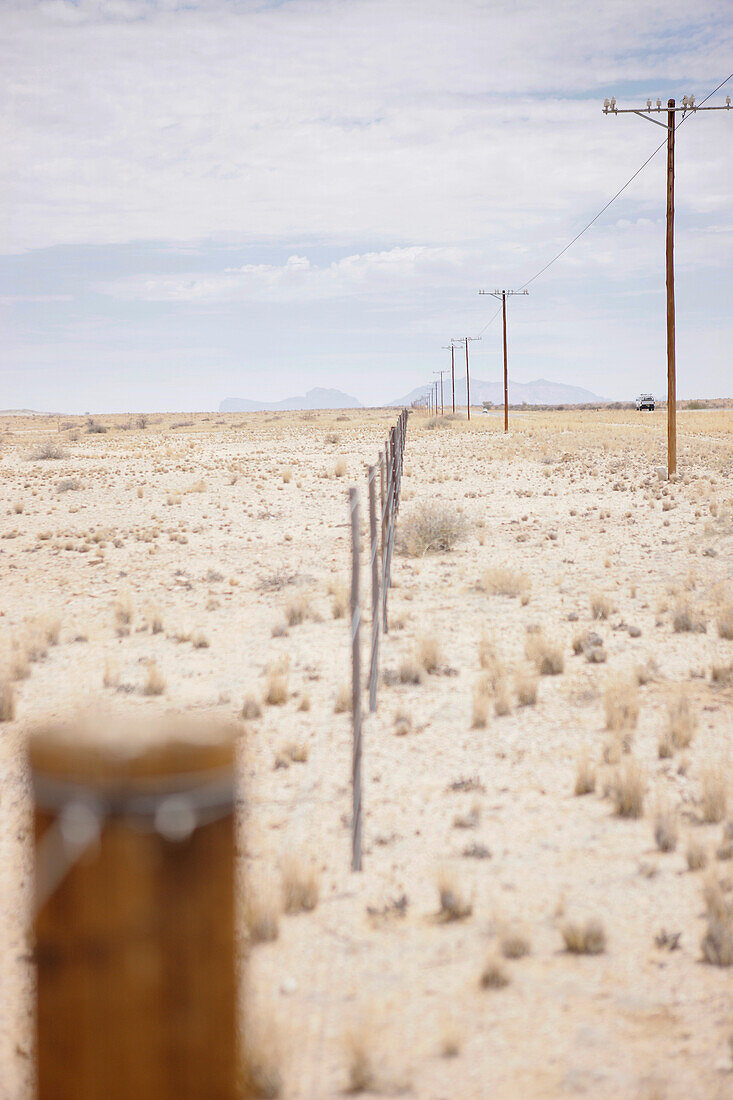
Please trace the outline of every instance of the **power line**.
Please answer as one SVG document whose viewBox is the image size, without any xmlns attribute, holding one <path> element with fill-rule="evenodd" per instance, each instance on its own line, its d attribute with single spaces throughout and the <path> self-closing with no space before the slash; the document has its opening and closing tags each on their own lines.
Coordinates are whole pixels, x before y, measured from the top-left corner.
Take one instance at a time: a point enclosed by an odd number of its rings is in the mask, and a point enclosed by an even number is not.
<svg viewBox="0 0 733 1100">
<path fill-rule="evenodd" d="M 583 236 L 620 195 L 624 192 L 656 155 L 667 143 L 666 137 L 653 151 L 650 155 L 618 191 L 613 195 L 590 221 L 574 236 L 570 242 L 547 263 L 529 279 L 517 289 L 525 289 L 566 253 L 574 243 Z M 731 73 L 701 101 L 700 107 L 733 77 L 733 73 Z M 690 115 L 685 115 L 679 124 L 680 126 Z"/>
</svg>

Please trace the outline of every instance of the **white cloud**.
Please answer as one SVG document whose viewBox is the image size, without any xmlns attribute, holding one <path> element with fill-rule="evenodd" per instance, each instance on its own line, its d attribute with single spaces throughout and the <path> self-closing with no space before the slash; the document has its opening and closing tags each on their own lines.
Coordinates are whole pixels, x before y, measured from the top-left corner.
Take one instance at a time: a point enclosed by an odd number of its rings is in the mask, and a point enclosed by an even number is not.
<svg viewBox="0 0 733 1100">
<path fill-rule="evenodd" d="M 133 0 L 54 0 L 36 5 L 20 0 L 0 12 L 5 96 L 4 147 L 12 151 L 3 171 L 4 198 L 12 213 L 5 227 L 4 249 L 15 250 L 59 243 L 194 239 L 232 235 L 248 241 L 304 239 L 444 243 L 515 237 L 603 200 L 652 147 L 657 131 L 635 119 L 606 119 L 599 113 L 601 90 L 608 81 L 645 80 L 651 94 L 666 93 L 671 72 L 699 91 L 728 66 L 733 35 L 712 0 L 696 5 L 694 28 L 687 0 L 655 0 L 642 6 L 623 0 L 597 6 L 575 0 L 490 3 L 474 0 L 300 0 L 273 7 L 225 0 L 176 7 Z M 728 197 L 733 154 L 716 135 L 729 119 L 724 115 L 717 128 L 700 126 L 688 144 L 707 147 L 704 175 L 693 170 L 680 207 Z M 634 195 L 658 206 L 659 192 L 642 176 Z M 649 41 L 669 41 L 676 33 L 675 53 L 648 54 Z"/>
</svg>

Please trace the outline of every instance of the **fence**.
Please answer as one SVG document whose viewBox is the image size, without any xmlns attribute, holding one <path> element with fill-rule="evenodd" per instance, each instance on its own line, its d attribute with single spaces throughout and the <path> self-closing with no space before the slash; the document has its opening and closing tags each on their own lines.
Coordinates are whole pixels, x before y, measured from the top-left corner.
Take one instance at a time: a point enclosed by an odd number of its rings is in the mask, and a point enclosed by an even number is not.
<svg viewBox="0 0 733 1100">
<path fill-rule="evenodd" d="M 403 409 L 379 456 L 380 520 L 377 524 L 376 482 L 377 466 L 372 464 L 367 471 L 371 594 L 371 639 L 368 683 L 370 713 L 376 712 L 379 668 L 379 646 L 380 626 L 383 633 L 389 633 L 388 594 L 391 582 L 391 567 L 394 544 L 396 519 L 399 511 L 400 493 L 408 415 Z M 353 486 L 349 491 L 350 522 L 352 537 L 351 614 L 352 670 L 352 722 L 353 730 L 352 777 L 352 870 L 359 871 L 362 866 L 361 838 L 362 830 L 361 769 L 362 745 L 362 704 L 360 632 L 361 622 L 360 579 L 360 559 L 361 547 L 358 490 Z"/>
</svg>

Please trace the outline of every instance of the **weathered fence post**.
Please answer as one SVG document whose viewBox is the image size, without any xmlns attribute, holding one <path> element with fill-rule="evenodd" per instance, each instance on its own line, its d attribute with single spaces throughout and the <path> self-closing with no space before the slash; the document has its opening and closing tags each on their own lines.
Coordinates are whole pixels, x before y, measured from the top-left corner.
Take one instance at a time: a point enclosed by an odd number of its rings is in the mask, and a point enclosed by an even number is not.
<svg viewBox="0 0 733 1100">
<path fill-rule="evenodd" d="M 371 588 L 372 599 L 371 604 L 371 652 L 369 682 L 369 696 L 370 712 L 375 712 L 377 707 L 378 658 L 380 609 L 379 608 L 379 578 L 378 547 L 376 513 L 376 490 L 375 479 L 376 471 L 374 466 L 370 466 L 368 472 L 369 508 L 370 538 Z"/>
<path fill-rule="evenodd" d="M 358 496 L 356 488 L 350 487 L 349 493 L 352 545 L 351 602 L 352 676 L 352 718 L 353 736 L 352 761 L 352 871 L 362 871 L 362 843 L 361 765 L 362 747 L 361 668 L 360 653 L 360 542 Z"/>
<path fill-rule="evenodd" d="M 237 1047 L 234 911 L 234 736 L 231 730 L 205 730 L 194 736 L 192 726 L 171 726 L 152 744 L 144 741 L 138 716 L 115 739 L 109 726 L 80 737 L 80 724 L 35 731 L 29 746 L 34 795 L 36 848 L 37 1094 L 39 1100 L 230 1100 L 241 1095 Z"/>
<path fill-rule="evenodd" d="M 391 531 L 392 502 L 394 493 L 394 468 L 389 446 L 385 450 L 386 476 L 386 496 L 383 517 L 382 566 L 382 626 L 384 634 L 388 633 L 388 615 L 387 606 L 389 583 L 389 566 Z"/>
</svg>

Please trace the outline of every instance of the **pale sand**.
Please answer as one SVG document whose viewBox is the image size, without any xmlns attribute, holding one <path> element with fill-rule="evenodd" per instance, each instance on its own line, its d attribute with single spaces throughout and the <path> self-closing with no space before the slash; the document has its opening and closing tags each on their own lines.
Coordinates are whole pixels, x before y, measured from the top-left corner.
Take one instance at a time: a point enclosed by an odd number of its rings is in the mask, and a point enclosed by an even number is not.
<svg viewBox="0 0 733 1100">
<path fill-rule="evenodd" d="M 55 419 L 2 418 L 1 524 L 0 558 L 2 659 L 35 619 L 59 616 L 60 640 L 17 686 L 17 720 L 1 725 L 0 918 L 4 932 L 0 976 L 0 1097 L 15 1100 L 32 1094 L 32 975 L 26 929 L 30 867 L 28 798 L 21 743 L 29 724 L 100 697 L 139 713 L 171 706 L 236 718 L 248 693 L 262 698 L 268 664 L 288 658 L 290 699 L 246 725 L 249 816 L 244 857 L 256 881 L 277 890 L 279 858 L 292 851 L 320 867 L 321 901 L 313 913 L 281 917 L 279 940 L 252 950 L 249 995 L 259 1018 L 275 1021 L 284 1097 L 336 1097 L 348 1083 L 347 1031 L 364 1025 L 380 1094 L 408 1085 L 418 1098 L 720 1098 L 732 1096 L 733 972 L 701 963 L 704 872 L 688 873 L 684 854 L 689 834 L 706 844 L 718 875 L 730 888 L 733 864 L 714 859 L 724 825 L 700 825 L 700 772 L 707 763 L 732 760 L 731 689 L 710 684 L 711 664 L 733 662 L 733 642 L 719 639 L 714 618 L 732 588 L 733 413 L 679 413 L 681 482 L 667 486 L 654 473 L 665 461 L 665 413 L 514 414 L 508 439 L 498 418 L 477 415 L 442 431 L 426 431 L 424 416 L 410 417 L 401 520 L 422 500 L 451 501 L 469 520 L 469 536 L 451 552 L 414 559 L 395 555 L 389 613 L 396 628 L 382 641 L 382 670 L 396 670 L 419 638 L 434 634 L 456 676 L 433 675 L 417 686 L 380 686 L 378 715 L 364 729 L 365 868 L 360 876 L 349 873 L 351 717 L 334 713 L 335 698 L 350 677 L 347 619 L 333 619 L 328 584 L 349 579 L 348 484 L 357 483 L 366 506 L 365 464 L 374 461 L 395 412 L 153 418 L 147 430 L 121 431 L 125 418 L 100 418 L 113 427 L 105 436 L 82 433 L 62 461 L 26 461 L 41 440 L 64 438 Z M 613 769 L 603 766 L 605 681 L 652 657 L 659 677 L 640 689 L 640 715 L 632 746 L 648 779 L 644 817 L 618 820 L 604 791 Z M 512 670 L 526 668 L 524 634 L 535 623 L 564 648 L 565 672 L 540 679 L 538 703 L 470 728 L 479 641 L 485 631 Z M 690 749 L 658 760 L 657 744 L 672 686 L 686 682 L 700 721 Z M 529 956 L 505 963 L 510 985 L 482 991 L 478 979 L 502 921 L 520 922 L 532 943 Z M 602 917 L 609 942 L 603 956 L 574 958 L 563 951 L 559 911 Z M 469 919 L 437 924 L 436 875 L 446 864 L 474 903 Z M 499 565 L 522 571 L 532 580 L 528 604 L 476 588 L 485 571 Z M 654 802 L 664 794 L 679 808 L 680 838 L 676 852 L 659 854 L 653 839 Z M 673 633 L 671 588 L 689 597 L 706 619 L 708 633 Z M 608 663 L 592 665 L 571 653 L 574 634 L 590 626 L 605 639 Z M 599 765 L 596 793 L 574 797 L 575 765 L 584 745 Z M 272 638 L 290 600 L 301 593 L 319 616 Z M 274 770 L 276 753 L 292 741 L 308 743 L 308 761 Z M 366 912 L 406 893 L 407 915 L 375 923 Z M 129 636 L 117 637 L 113 602 L 128 595 L 135 610 Z M 151 657 L 168 683 L 161 699 L 140 694 Z M 615 609 L 607 622 L 591 623 L 589 598 L 604 592 Z M 447 792 L 451 782 L 476 775 L 485 794 Z M 395 737 L 394 716 L 401 707 L 412 716 L 412 733 Z M 478 801 L 481 821 L 471 830 L 452 825 Z M 673 953 L 654 945 L 659 930 L 682 933 Z M 472 842 L 489 847 L 492 859 L 464 859 L 460 852 Z M 460 1037 L 457 1057 L 440 1056 L 446 1028 Z M 77 552 L 90 530 L 103 536 L 103 551 Z M 162 616 L 163 632 L 139 631 L 152 607 Z M 64 477 L 79 478 L 81 489 L 58 494 L 55 484 Z M 203 631 L 208 649 L 173 639 Z M 103 687 L 104 665 L 117 677 L 117 686 Z M 633 640 L 619 622 L 641 628 Z M 348 473 L 332 476 L 341 457 Z"/>
</svg>

